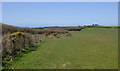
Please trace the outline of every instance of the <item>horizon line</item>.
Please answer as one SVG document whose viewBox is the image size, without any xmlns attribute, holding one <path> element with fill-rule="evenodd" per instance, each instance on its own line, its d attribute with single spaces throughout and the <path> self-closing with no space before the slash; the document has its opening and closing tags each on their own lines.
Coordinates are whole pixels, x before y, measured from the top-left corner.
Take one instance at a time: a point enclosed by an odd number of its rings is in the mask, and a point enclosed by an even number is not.
<svg viewBox="0 0 120 71">
<path fill-rule="evenodd" d="M 94 24 L 89 25 L 91 24 L 87 25 L 88 24 L 84 25 L 53 25 L 41 26 L 22 26 L 9 24 L 6 24 L 7 25 L 18 27 L 24 27 L 33 28 L 46 27 L 72 27 L 85 26 L 90 26 Z M 114 27 L 120 26 L 120 25 L 101 25 L 97 24 L 100 26 L 116 26 Z M 4 24 L 6 23 L 0 23 L 0 24 Z"/>
</svg>

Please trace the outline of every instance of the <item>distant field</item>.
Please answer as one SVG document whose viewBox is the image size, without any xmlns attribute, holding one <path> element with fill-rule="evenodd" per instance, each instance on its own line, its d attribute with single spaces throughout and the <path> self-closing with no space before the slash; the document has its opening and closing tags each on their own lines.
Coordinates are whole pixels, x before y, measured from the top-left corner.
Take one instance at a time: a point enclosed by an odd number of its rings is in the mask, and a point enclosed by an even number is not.
<svg viewBox="0 0 120 71">
<path fill-rule="evenodd" d="M 83 31 L 71 32 L 72 33 L 72 37 L 70 37 L 54 38 L 45 40 L 43 43 L 38 44 L 38 47 L 36 51 L 32 51 L 31 53 L 26 54 L 17 61 L 12 64 L 12 67 L 16 69 L 117 69 L 118 67 L 118 30 L 115 28 L 89 28 L 85 29 Z"/>
</svg>

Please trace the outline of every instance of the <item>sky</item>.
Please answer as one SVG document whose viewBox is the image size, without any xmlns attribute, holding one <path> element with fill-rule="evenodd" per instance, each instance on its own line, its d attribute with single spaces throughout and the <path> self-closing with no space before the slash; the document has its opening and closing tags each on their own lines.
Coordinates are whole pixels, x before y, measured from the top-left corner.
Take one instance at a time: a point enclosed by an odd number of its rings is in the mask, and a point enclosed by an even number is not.
<svg viewBox="0 0 120 71">
<path fill-rule="evenodd" d="M 2 0 L 2 2 L 116 2 L 120 1 L 120 0 Z"/>
<path fill-rule="evenodd" d="M 3 2 L 2 5 L 2 22 L 6 24 L 17 26 L 24 27 L 38 27 L 55 26 L 81 26 L 85 25 L 98 24 L 104 26 L 117 26 L 118 24 L 118 3 L 116 2 Z"/>
</svg>

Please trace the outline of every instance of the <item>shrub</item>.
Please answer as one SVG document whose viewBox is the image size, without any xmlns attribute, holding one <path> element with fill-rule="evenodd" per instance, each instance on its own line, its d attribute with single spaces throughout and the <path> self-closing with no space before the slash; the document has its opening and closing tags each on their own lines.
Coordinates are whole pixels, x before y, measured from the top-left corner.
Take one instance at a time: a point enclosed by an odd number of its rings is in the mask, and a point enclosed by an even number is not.
<svg viewBox="0 0 120 71">
<path fill-rule="evenodd" d="M 45 36 L 48 36 L 48 33 L 44 33 Z"/>
<path fill-rule="evenodd" d="M 3 61 L 3 65 L 9 64 L 9 61 L 14 60 L 14 57 L 12 57 L 16 54 L 19 54 L 20 52 L 24 52 L 25 50 L 31 48 L 28 46 L 32 46 L 33 44 L 41 42 L 45 39 L 47 38 L 45 36 L 51 35 L 49 36 L 53 38 L 54 36 L 56 37 L 60 37 L 61 35 L 59 34 L 65 34 L 69 32 L 66 30 L 55 30 L 57 29 L 53 30 L 48 30 L 48 29 L 46 30 L 42 29 L 44 30 L 37 29 L 27 28 L 23 27 L 25 28 L 21 27 L 23 28 L 19 27 L 16 27 L 8 25 L 2 24 L 3 25 L 2 32 L 3 30 L 2 34 L 3 32 L 2 39 L 2 46 L 3 44 L 2 49 L 3 47 L 2 53 L 3 57 L 2 55 Z"/>
<path fill-rule="evenodd" d="M 57 36 L 57 33 L 51 33 L 55 36 Z"/>
<path fill-rule="evenodd" d="M 72 36 L 71 33 L 67 32 L 69 33 L 66 33 L 66 36 Z"/>
<path fill-rule="evenodd" d="M 66 33 L 68 31 L 64 29 L 56 29 L 52 30 L 47 28 L 45 29 L 38 29 L 40 28 L 36 29 L 38 28 L 33 28 L 21 27 L 17 27 L 9 25 L 3 24 L 2 25 L 2 34 L 4 35 L 5 34 L 9 34 L 19 31 L 20 32 L 34 34 L 41 34 L 48 33 L 49 34 L 57 32 L 58 33 Z"/>
</svg>

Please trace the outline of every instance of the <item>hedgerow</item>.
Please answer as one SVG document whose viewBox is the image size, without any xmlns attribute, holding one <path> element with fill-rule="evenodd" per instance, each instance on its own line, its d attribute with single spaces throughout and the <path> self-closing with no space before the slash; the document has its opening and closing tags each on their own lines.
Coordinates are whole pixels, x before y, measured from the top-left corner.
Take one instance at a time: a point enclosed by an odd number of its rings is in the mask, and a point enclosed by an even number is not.
<svg viewBox="0 0 120 71">
<path fill-rule="evenodd" d="M 12 62 L 17 59 L 16 58 L 16 57 L 21 56 L 22 56 L 22 53 L 25 52 L 26 52 L 32 48 L 30 47 L 34 48 L 34 46 L 33 45 L 37 43 L 39 43 L 43 41 L 48 38 L 57 38 L 62 36 L 66 36 L 68 33 L 68 31 L 66 30 L 61 29 L 63 30 L 43 30 L 37 29 L 18 27 L 11 26 L 3 24 L 1 25 L 3 25 L 2 28 L 2 34 L 3 32 L 2 39 L 2 46 L 3 44 L 2 49 L 2 64 L 4 68 L 5 66 L 5 68 L 10 66 L 11 62 Z"/>
</svg>

